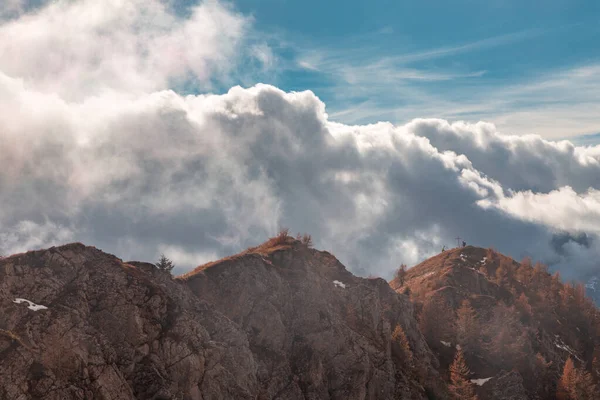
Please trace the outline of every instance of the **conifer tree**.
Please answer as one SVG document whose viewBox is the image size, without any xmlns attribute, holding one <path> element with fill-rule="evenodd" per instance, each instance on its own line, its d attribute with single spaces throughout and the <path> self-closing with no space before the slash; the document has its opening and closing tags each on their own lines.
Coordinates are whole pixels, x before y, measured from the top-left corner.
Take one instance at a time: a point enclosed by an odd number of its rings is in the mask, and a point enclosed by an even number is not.
<svg viewBox="0 0 600 400">
<path fill-rule="evenodd" d="M 462 346 L 464 353 L 471 353 L 476 351 L 479 347 L 479 342 L 480 328 L 476 313 L 468 300 L 464 300 L 457 312 L 456 328 L 457 332 L 457 341 Z"/>
<path fill-rule="evenodd" d="M 171 273 L 171 272 L 175 266 L 174 263 L 163 254 L 161 254 L 159 261 L 155 264 L 158 269 Z"/>
<path fill-rule="evenodd" d="M 490 343 L 489 351 L 494 363 L 500 368 L 509 370 L 518 365 L 521 366 L 527 360 L 528 348 L 528 342 L 527 337 L 528 331 L 524 325 L 519 322 L 517 313 L 513 307 L 508 307 L 501 303 L 494 307 L 491 319 L 487 322 L 485 331 Z"/>
<path fill-rule="evenodd" d="M 521 293 L 515 302 L 515 307 L 519 313 L 521 317 L 521 322 L 527 322 L 531 319 L 532 315 L 532 308 L 527 297 L 525 293 Z"/>
<path fill-rule="evenodd" d="M 546 265 L 539 262 L 537 262 L 534 267 L 533 273 L 531 279 L 531 287 L 535 290 L 537 294 L 543 294 L 544 290 L 546 287 L 547 280 L 549 279 L 548 268 Z"/>
<path fill-rule="evenodd" d="M 573 361 L 569 356 L 564 366 L 562 375 L 558 383 L 557 391 L 556 396 L 557 400 L 574 400 L 573 395 L 575 391 L 576 375 L 576 370 Z"/>
<path fill-rule="evenodd" d="M 520 263 L 522 267 L 524 267 L 527 269 L 531 269 L 533 268 L 532 261 L 531 257 L 527 256 L 525 256 Z"/>
<path fill-rule="evenodd" d="M 501 262 L 499 266 L 497 267 L 495 275 L 495 281 L 498 285 L 502 286 L 508 283 L 509 279 L 510 272 L 508 267 L 507 266 L 504 262 Z"/>
<path fill-rule="evenodd" d="M 420 328 L 429 345 L 435 347 L 439 347 L 441 341 L 451 341 L 454 323 L 454 313 L 446 301 L 441 297 L 437 296 L 427 300 L 423 306 L 419 321 Z"/>
<path fill-rule="evenodd" d="M 305 246 L 309 247 L 309 248 L 313 246 L 312 236 L 306 233 L 304 234 L 303 235 L 301 241 Z"/>
<path fill-rule="evenodd" d="M 395 277 L 398 282 L 399 286 L 403 286 L 404 285 L 407 271 L 407 267 L 405 264 L 401 264 L 399 268 L 397 270 L 395 274 Z"/>
<path fill-rule="evenodd" d="M 477 397 L 474 391 L 473 385 L 469 380 L 470 371 L 466 363 L 462 350 L 458 350 L 456 354 L 453 362 L 450 367 L 450 381 L 449 390 L 455 399 L 466 400 L 476 400 Z"/>
<path fill-rule="evenodd" d="M 552 379 L 550 371 L 550 367 L 553 362 L 546 362 L 545 358 L 538 352 L 534 359 L 534 364 L 533 375 L 535 383 L 535 389 L 537 394 L 539 398 L 544 399 L 549 398 L 553 390 L 551 390 L 552 384 Z"/>
<path fill-rule="evenodd" d="M 405 366 L 409 367 L 413 367 L 413 354 L 409 342 L 405 333 L 401 326 L 397 324 L 392 334 L 392 350 L 395 355 L 403 362 Z"/>
<path fill-rule="evenodd" d="M 522 260 L 521 264 L 516 271 L 516 275 L 515 278 L 521 283 L 527 287 L 530 283 L 533 272 L 533 269 L 529 260 L 526 264 L 524 260 L 523 262 Z"/>
</svg>

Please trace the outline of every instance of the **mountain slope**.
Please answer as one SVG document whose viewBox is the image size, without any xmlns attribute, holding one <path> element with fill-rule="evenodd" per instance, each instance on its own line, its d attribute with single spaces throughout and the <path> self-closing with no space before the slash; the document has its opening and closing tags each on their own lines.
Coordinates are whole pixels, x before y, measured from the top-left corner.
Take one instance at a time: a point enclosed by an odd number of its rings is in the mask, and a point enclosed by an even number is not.
<svg viewBox="0 0 600 400">
<path fill-rule="evenodd" d="M 389 283 L 397 292 L 409 292 L 419 313 L 420 327 L 429 345 L 440 359 L 442 372 L 450 363 L 459 347 L 464 353 L 473 373 L 469 379 L 488 379 L 478 389 L 481 398 L 502 398 L 507 387 L 514 393 L 509 398 L 555 398 L 558 380 L 567 359 L 571 358 L 580 370 L 600 374 L 592 368 L 595 352 L 599 347 L 600 320 L 598 311 L 590 300 L 585 298 L 583 285 L 572 286 L 562 284 L 558 275 L 551 276 L 542 264 L 531 265 L 529 260 L 519 263 L 494 251 L 469 246 L 446 251 L 408 270 L 403 283 L 397 278 Z M 600 398 L 599 394 L 589 398 Z"/>
<path fill-rule="evenodd" d="M 470 393 L 474 387 L 480 399 L 555 399 L 558 391 L 562 399 L 596 400 L 599 396 L 592 383 L 600 381 L 600 313 L 584 295 L 585 287 L 564 285 L 541 264 L 519 263 L 494 251 L 472 247 L 449 250 L 423 262 L 388 284 L 382 279 L 362 279 L 351 274 L 332 254 L 315 250 L 284 234 L 246 252 L 201 266 L 177 279 L 148 263 L 126 262 L 97 249 L 77 243 L 0 259 L 0 396 L 4 399 L 350 399 L 465 399 L 450 393 Z M 558 384 L 563 369 L 573 371 L 568 386 Z M 457 389 L 456 371 L 462 371 L 462 386 Z"/>
<path fill-rule="evenodd" d="M 406 398 L 425 399 L 426 391 L 443 393 L 443 383 L 436 372 L 437 362 L 418 330 L 412 307 L 406 296 L 396 294 L 383 279 L 364 279 L 353 276 L 329 253 L 314 250 L 286 236 L 240 255 L 202 267 L 180 278 L 173 279 L 150 264 L 122 261 L 95 248 L 74 244 L 12 256 L 0 260 L 0 398 L 13 399 L 372 399 Z M 402 326 L 417 361 L 410 364 L 399 356 L 391 335 L 396 326 Z M 24 299 L 48 308 L 34 311 L 27 302 L 15 303 L 16 299 Z"/>
</svg>

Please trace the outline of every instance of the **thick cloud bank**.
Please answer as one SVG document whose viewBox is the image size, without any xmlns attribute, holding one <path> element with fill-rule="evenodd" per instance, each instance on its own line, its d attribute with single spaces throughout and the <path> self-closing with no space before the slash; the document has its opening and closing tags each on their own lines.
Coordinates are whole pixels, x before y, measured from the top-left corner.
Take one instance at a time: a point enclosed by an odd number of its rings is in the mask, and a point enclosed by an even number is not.
<svg viewBox="0 0 600 400">
<path fill-rule="evenodd" d="M 448 123 L 442 120 L 415 120 L 403 127 L 385 123 L 363 126 L 348 126 L 329 121 L 323 104 L 312 92 L 286 93 L 272 86 L 232 87 L 226 94 L 186 96 L 167 89 L 173 80 L 190 78 L 207 86 L 214 75 L 211 68 L 248 59 L 243 33 L 251 22 L 213 1 L 192 9 L 188 16 L 176 17 L 161 2 L 145 1 L 125 12 L 117 7 L 121 2 L 101 2 L 86 0 L 77 3 L 60 1 L 33 13 L 11 19 L 0 26 L 0 135 L 0 246 L 5 254 L 72 240 L 84 241 L 128 259 L 153 260 L 162 251 L 187 268 L 261 242 L 283 226 L 312 234 L 317 247 L 330 250 L 357 273 L 387 276 L 402 262 L 412 264 L 453 244 L 456 234 L 475 245 L 492 246 L 517 258 L 527 255 L 554 264 L 569 277 L 583 277 L 594 269 L 600 252 L 600 147 L 576 147 L 568 142 L 548 142 L 537 136 L 505 136 L 489 124 Z M 82 28 L 90 47 L 83 51 L 69 34 L 69 16 L 77 15 L 79 9 L 95 12 L 96 28 Z M 42 65 L 52 46 L 60 46 L 56 56 L 71 59 L 67 66 L 53 59 Z M 132 60 L 114 67 L 103 53 Z M 160 56 L 166 48 L 177 51 L 178 63 Z M 30 58 L 16 57 L 18 45 L 30 49 Z M 153 38 L 139 48 L 140 34 Z M 105 30 L 110 30 L 108 43 L 102 43 Z"/>
</svg>

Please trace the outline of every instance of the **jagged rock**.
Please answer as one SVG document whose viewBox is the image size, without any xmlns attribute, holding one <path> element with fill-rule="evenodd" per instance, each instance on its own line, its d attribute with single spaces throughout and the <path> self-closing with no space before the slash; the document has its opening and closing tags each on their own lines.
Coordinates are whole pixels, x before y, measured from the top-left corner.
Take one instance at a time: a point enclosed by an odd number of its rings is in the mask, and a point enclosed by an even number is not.
<svg viewBox="0 0 600 400">
<path fill-rule="evenodd" d="M 125 262 L 100 250 L 77 243 L 3 258 L 0 262 L 0 399 L 97 400 L 166 399 L 253 399 L 448 399 L 448 368 L 462 339 L 475 342 L 463 344 L 472 382 L 480 399 L 552 398 L 565 360 L 570 356 L 578 366 L 591 365 L 598 328 L 598 311 L 541 269 L 536 270 L 537 288 L 515 279 L 531 269 L 494 252 L 469 246 L 444 252 L 407 271 L 404 284 L 353 276 L 332 254 L 307 248 L 301 241 L 279 237 L 241 254 L 208 264 L 177 278 L 145 262 Z M 476 335 L 458 337 L 456 311 L 468 299 L 479 323 Z M 419 329 L 415 313 L 425 314 L 424 302 L 441 299 L 447 304 L 442 313 L 427 312 L 442 323 L 426 329 L 430 344 Z M 399 324 L 406 336 L 406 340 L 392 342 L 392 333 Z M 513 271 L 506 276 L 496 273 L 500 265 Z M 429 340 L 441 332 L 447 337 Z M 402 294 L 408 286 L 411 298 Z"/>
<path fill-rule="evenodd" d="M 418 330 L 410 301 L 404 296 L 396 294 L 383 279 L 364 279 L 353 276 L 329 253 L 309 249 L 296 241 L 270 251 L 252 252 L 204 267 L 176 280 L 146 263 L 124 262 L 95 248 L 74 244 L 12 256 L 0 260 L 0 306 L 2 310 L 0 344 L 0 399 L 195 399 L 355 399 L 426 398 L 423 383 L 441 382 L 434 368 L 437 362 Z M 420 366 L 421 378 L 392 356 L 390 335 L 396 324 L 402 324 Z M 16 298 L 23 298 L 48 309 L 33 311 L 24 304 L 13 303 Z M 333 280 L 341 281 L 346 287 L 335 286 Z"/>
</svg>

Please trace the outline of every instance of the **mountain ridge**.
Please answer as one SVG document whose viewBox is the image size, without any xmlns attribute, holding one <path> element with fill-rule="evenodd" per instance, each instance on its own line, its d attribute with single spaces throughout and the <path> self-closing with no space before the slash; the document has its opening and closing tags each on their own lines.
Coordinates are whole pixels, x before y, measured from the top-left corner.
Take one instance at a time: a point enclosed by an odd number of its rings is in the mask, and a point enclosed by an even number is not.
<svg viewBox="0 0 600 400">
<path fill-rule="evenodd" d="M 200 266 L 176 278 L 146 262 L 124 261 L 93 247 L 77 243 L 0 258 L 0 304 L 4 317 L 0 323 L 0 397 L 10 399 L 350 399 L 451 399 L 456 385 L 449 372 L 460 352 L 471 371 L 463 377 L 481 399 L 552 399 L 560 388 L 559 377 L 570 358 L 581 375 L 585 371 L 598 380 L 600 364 L 595 364 L 600 320 L 576 287 L 561 284 L 559 277 L 552 277 L 543 265 L 515 261 L 492 250 L 468 246 L 445 251 L 415 266 L 388 283 L 384 279 L 355 277 L 330 253 L 313 249 L 306 243 L 283 234 L 239 254 Z M 33 310 L 15 299 L 23 299 L 48 309 Z M 596 319 L 589 321 L 582 320 L 584 310 Z M 580 399 L 596 399 L 595 394 Z"/>
<path fill-rule="evenodd" d="M 78 243 L 11 256 L 0 260 L 0 305 L 5 314 L 0 327 L 7 335 L 0 335 L 0 397 L 10 399 L 180 399 L 296 399 L 426 398 L 424 383 L 444 385 L 434 366 L 435 360 L 424 341 L 412 314 L 412 306 L 406 297 L 397 295 L 383 279 L 371 280 L 352 276 L 331 254 L 310 249 L 299 241 L 285 239 L 290 243 L 263 255 L 249 254 L 216 263 L 193 274 L 175 279 L 147 263 L 124 262 L 95 248 Z M 420 379 L 393 354 L 392 330 L 400 323 L 403 327 L 422 368 Z M 13 302 L 15 298 L 24 298 L 49 308 L 35 312 Z M 345 283 L 338 287 L 333 280 Z"/>
<path fill-rule="evenodd" d="M 532 264 L 529 258 L 520 263 L 493 250 L 468 246 L 449 250 L 422 262 L 389 283 L 398 292 L 410 292 L 411 299 L 421 314 L 421 322 L 436 323 L 437 329 L 421 325 L 429 345 L 438 356 L 443 368 L 451 363 L 454 351 L 448 351 L 454 344 L 465 349 L 466 360 L 479 373 L 472 377 L 478 379 L 492 377 L 489 383 L 482 384 L 479 391 L 480 397 L 495 398 L 500 395 L 488 392 L 503 389 L 495 380 L 508 370 L 518 371 L 521 379 L 512 379 L 512 388 L 516 387 L 522 398 L 554 398 L 563 368 L 569 357 L 578 363 L 580 369 L 595 375 L 598 382 L 598 365 L 591 367 L 598 356 L 600 325 L 598 310 L 586 296 L 583 284 L 571 285 L 563 284 L 558 273 L 550 276 L 546 266 L 540 263 Z M 542 372 L 545 380 L 542 388 L 538 384 Z M 595 394 L 580 398 L 599 398 Z M 496 389 L 489 388 L 496 383 Z"/>
</svg>

